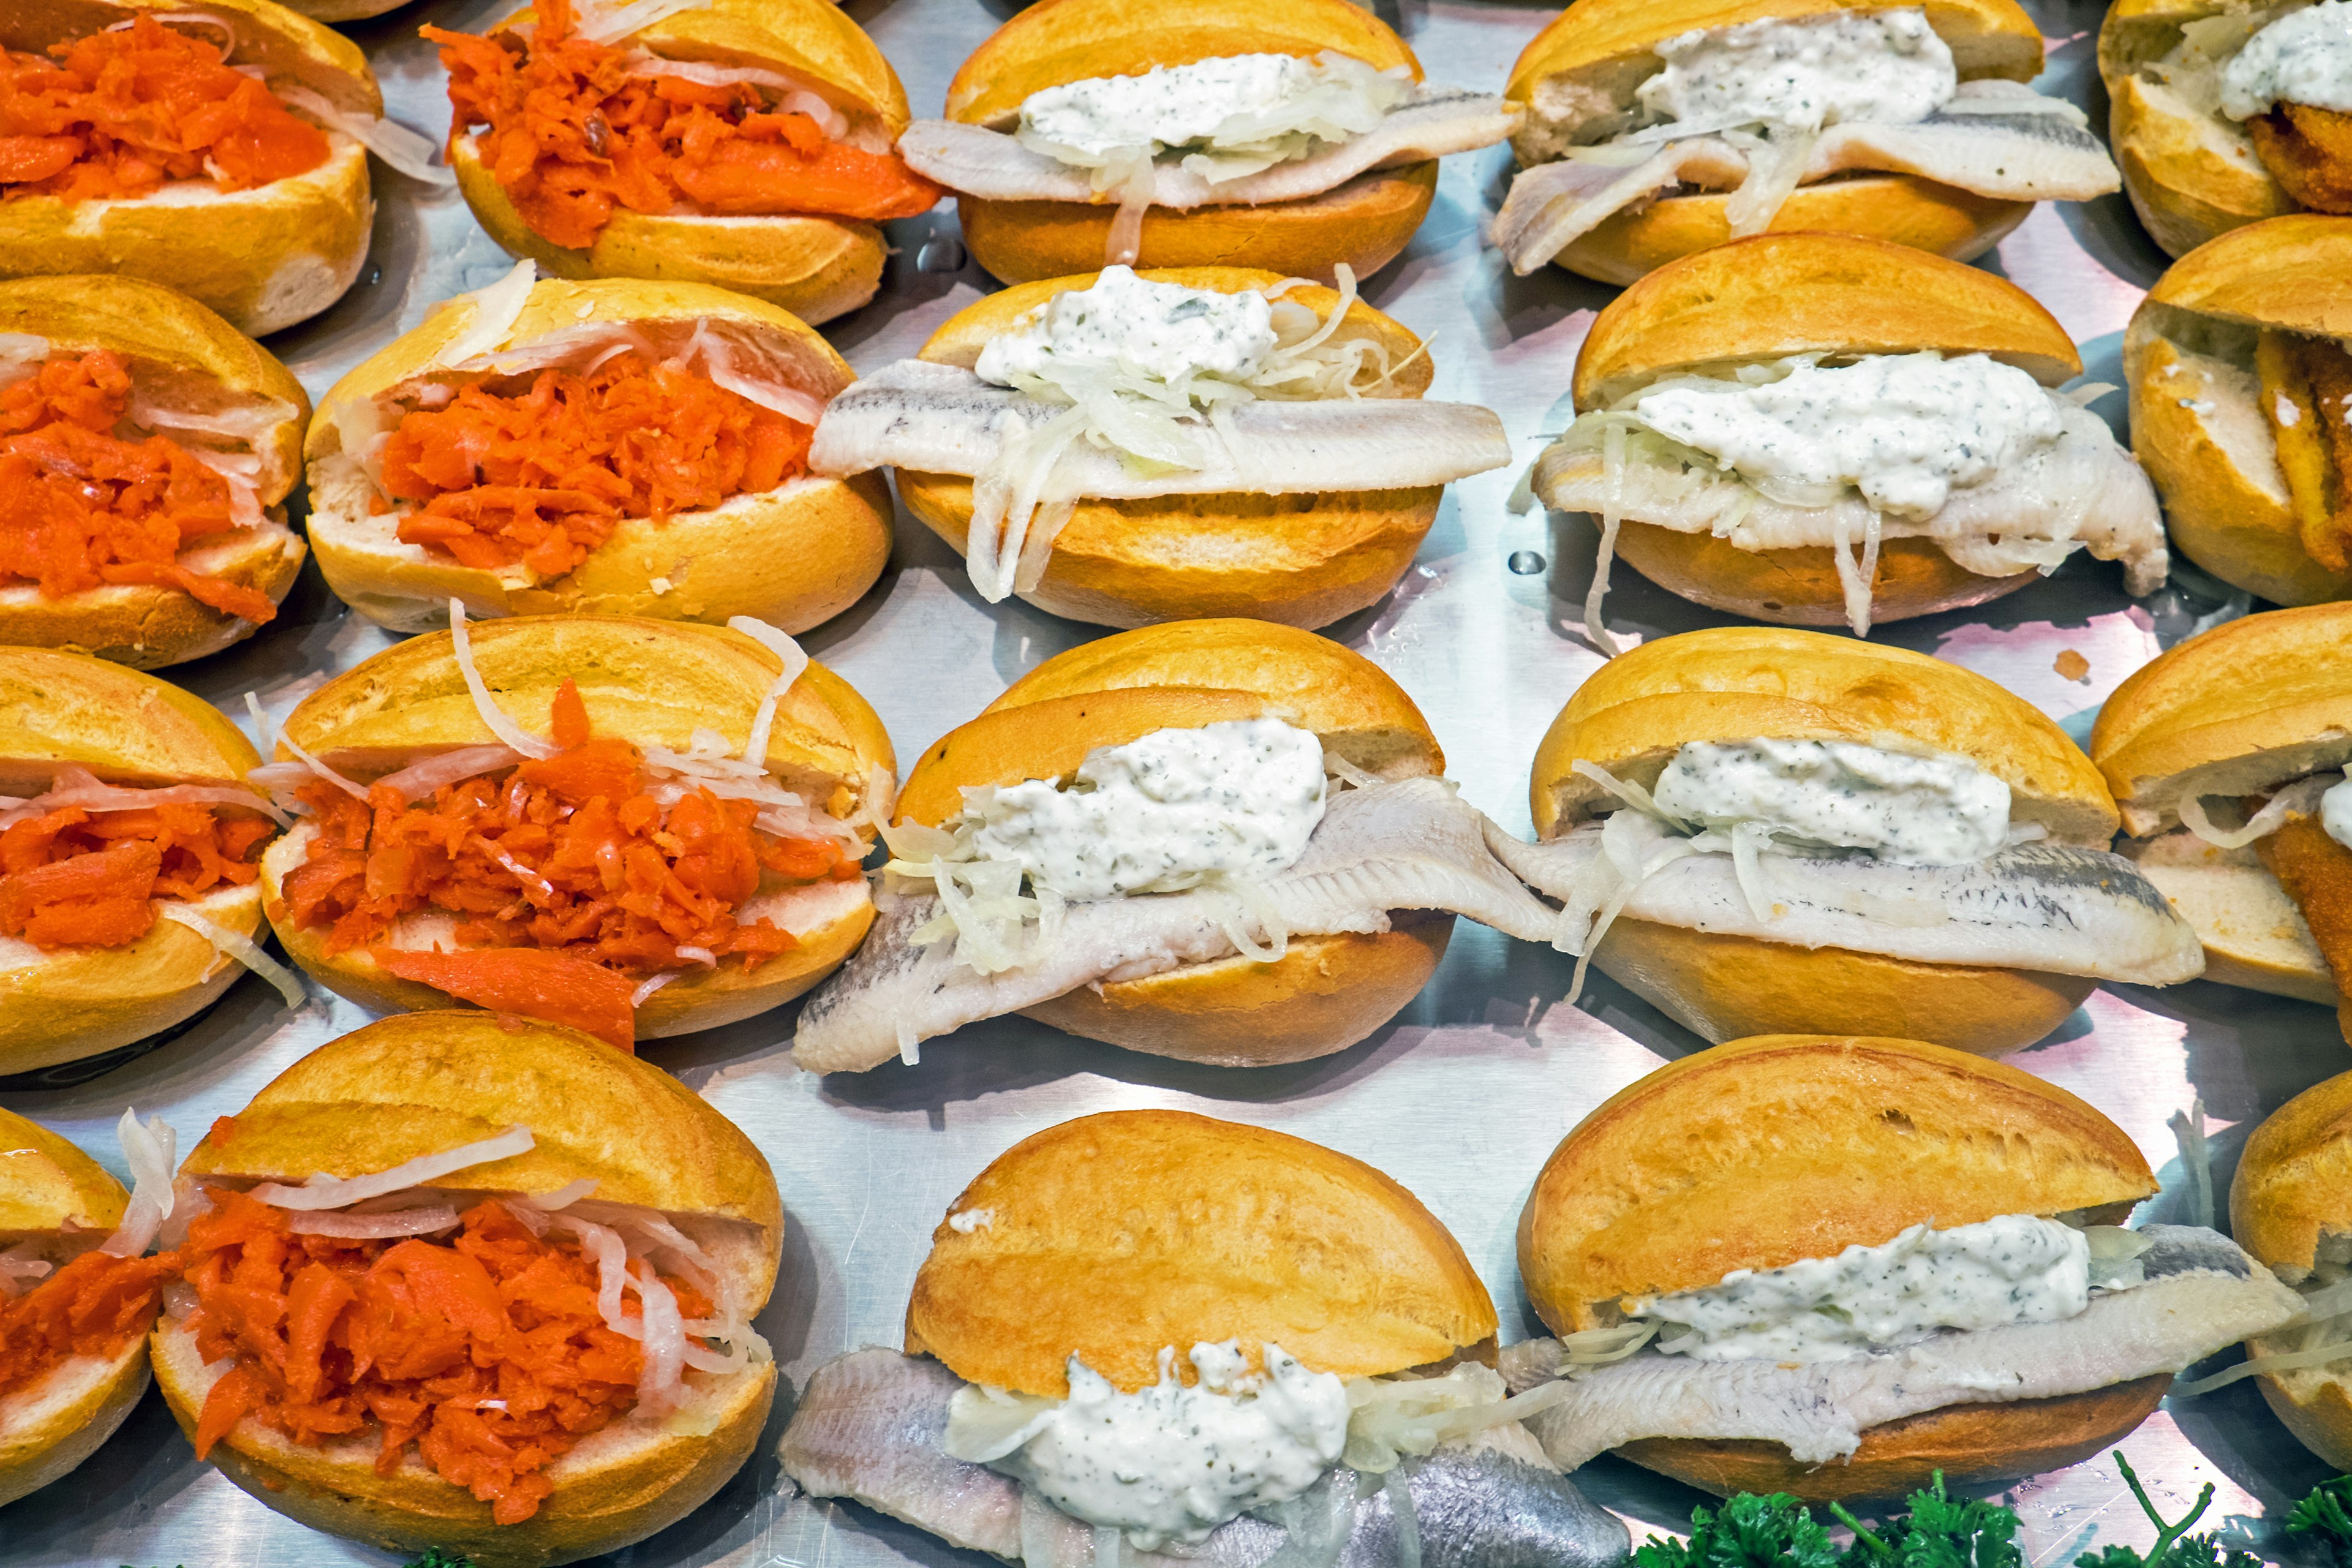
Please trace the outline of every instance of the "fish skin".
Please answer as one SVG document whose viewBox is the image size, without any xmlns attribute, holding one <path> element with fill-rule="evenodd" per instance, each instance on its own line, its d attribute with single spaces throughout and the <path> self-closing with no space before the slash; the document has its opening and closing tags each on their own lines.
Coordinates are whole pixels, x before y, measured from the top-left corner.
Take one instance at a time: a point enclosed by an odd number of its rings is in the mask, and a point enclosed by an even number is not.
<svg viewBox="0 0 2352 1568">
<path fill-rule="evenodd" d="M 1297 401 L 1258 398 L 1236 406 L 1230 421 L 1241 440 L 1232 448 L 1204 418 L 1185 423 L 1212 460 L 1203 468 L 1147 472 L 1118 452 L 1078 441 L 1065 453 L 1045 485 L 1045 499 L 1139 499 L 1177 494 L 1317 493 L 1433 486 L 1506 466 L 1512 453 L 1498 415 L 1479 406 L 1400 396 Z M 809 460 L 813 473 L 839 477 L 886 466 L 978 477 L 997 459 L 1009 433 L 1041 426 L 1070 406 L 984 382 L 970 369 L 911 360 L 897 362 L 846 389 L 828 405 L 813 439 Z"/>
<path fill-rule="evenodd" d="M 1318 196 L 1370 171 L 1475 150 L 1507 140 L 1517 129 L 1521 112 L 1498 95 L 1420 83 L 1412 98 L 1389 113 L 1376 130 L 1252 174 L 1213 184 L 1170 160 L 1157 168 L 1154 205 L 1177 211 L 1222 205 L 1257 205 Z M 914 121 L 899 138 L 897 152 L 919 173 L 964 195 L 993 200 L 1041 200 L 1095 204 L 1115 204 L 1117 194 L 1096 190 L 1091 171 L 1031 150 L 1004 131 L 946 121 L 926 120 Z"/>
<path fill-rule="evenodd" d="M 898 1056 L 902 1025 L 922 1040 L 1044 1002 L 1088 984 L 1129 980 L 1226 956 L 1236 950 L 1219 918 L 1221 896 L 1199 890 L 1069 904 L 1056 946 L 1030 963 L 986 976 L 954 961 L 952 941 L 918 949 L 907 940 L 935 910 L 935 898 L 884 891 L 877 895 L 877 920 L 852 960 L 814 992 L 800 1017 L 793 1055 L 796 1065 L 815 1072 L 867 1070 Z M 1422 777 L 1335 794 L 1299 861 L 1259 884 L 1294 935 L 1382 932 L 1392 909 L 1445 909 L 1525 940 L 1557 943 L 1564 931 L 1560 916 L 1535 898 L 1486 847 L 1486 820 L 1441 780 Z M 1241 920 L 1253 937 L 1264 937 L 1255 914 Z"/>
<path fill-rule="evenodd" d="M 786 1475 L 813 1498 L 847 1498 L 962 1546 L 1034 1568 L 1095 1568 L 1095 1531 L 992 1469 L 951 1458 L 942 1448 L 950 1399 L 963 1382 L 937 1362 L 870 1347 L 837 1358 L 814 1372 L 778 1448 Z M 1519 1442 L 1492 1441 L 1446 1447 L 1403 1467 L 1420 1536 L 1423 1568 L 1608 1568 L 1625 1560 L 1631 1541 L 1623 1522 L 1590 1502 L 1521 1436 Z M 1223 1525 L 1181 1556 L 1121 1549 L 1119 1568 L 1276 1568 L 1288 1531 L 1265 1520 L 1244 1515 Z M 1349 1538 L 1334 1568 L 1402 1568 L 1403 1558 L 1395 1518 L 1385 1490 L 1376 1490 L 1356 1506 Z M 1359 1489 L 1357 1473 L 1341 1466 L 1296 1504 L 1328 1508 Z"/>
</svg>

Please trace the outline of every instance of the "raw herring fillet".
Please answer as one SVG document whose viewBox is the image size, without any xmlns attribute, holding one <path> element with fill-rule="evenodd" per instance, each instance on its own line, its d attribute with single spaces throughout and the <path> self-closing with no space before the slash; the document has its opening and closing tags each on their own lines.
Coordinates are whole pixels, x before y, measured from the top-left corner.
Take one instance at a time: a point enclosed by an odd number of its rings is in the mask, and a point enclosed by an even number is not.
<svg viewBox="0 0 2352 1568">
<path fill-rule="evenodd" d="M 1156 167 L 1153 205 L 1178 211 L 1215 205 L 1255 205 L 1307 199 L 1326 193 L 1367 172 L 1482 148 L 1506 140 L 1517 128 L 1517 113 L 1498 96 L 1424 84 L 1370 132 L 1241 178 L 1213 184 L 1168 157 Z M 985 199 L 1114 204 L 1118 192 L 1095 190 L 1092 171 L 1031 150 L 1007 132 L 947 121 L 926 120 L 912 123 L 897 142 L 899 154 L 914 170 L 960 193 Z"/>
<path fill-rule="evenodd" d="M 1511 452 L 1498 416 L 1483 407 L 1409 398 L 1339 399 L 1315 401 L 1254 400 L 1237 407 L 1231 420 L 1238 438 L 1229 446 L 1204 420 L 1188 426 L 1207 449 L 1221 456 L 1203 468 L 1148 471 L 1115 452 L 1079 440 L 1063 453 L 1045 486 L 1043 500 L 1135 499 L 1180 494 L 1312 493 L 1435 486 L 1507 465 Z M 817 474 L 839 476 L 886 467 L 978 477 L 998 458 L 1006 434 L 1045 424 L 1067 409 L 1015 390 L 992 385 L 968 369 L 910 360 L 898 362 L 851 386 L 829 405 L 814 437 L 809 464 Z"/>
<path fill-rule="evenodd" d="M 1202 891 L 1139 896 L 1069 905 L 1055 946 L 1030 963 L 986 976 L 955 961 L 952 941 L 917 948 L 907 938 L 936 912 L 934 897 L 879 894 L 877 921 L 852 961 L 815 992 L 801 1016 L 793 1056 L 801 1068 L 818 1072 L 866 1070 L 900 1055 L 902 1027 L 919 1041 L 1042 1003 L 1089 984 L 1129 980 L 1230 955 L 1235 950 L 1222 921 L 1233 912 L 1223 896 Z M 1554 943 L 1562 931 L 1560 917 L 1535 898 L 1486 847 L 1484 817 L 1439 779 L 1418 779 L 1346 791 L 1335 795 L 1300 860 L 1260 884 L 1293 936 L 1385 931 L 1391 909 L 1448 910 L 1524 940 Z M 1242 920 L 1254 939 L 1264 935 L 1254 915 Z"/>
</svg>

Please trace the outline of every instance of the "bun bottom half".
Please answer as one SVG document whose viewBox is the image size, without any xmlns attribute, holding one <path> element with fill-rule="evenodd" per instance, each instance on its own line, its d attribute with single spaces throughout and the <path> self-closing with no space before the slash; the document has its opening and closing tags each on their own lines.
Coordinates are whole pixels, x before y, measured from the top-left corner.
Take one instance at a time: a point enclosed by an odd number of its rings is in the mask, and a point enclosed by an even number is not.
<svg viewBox="0 0 2352 1568">
<path fill-rule="evenodd" d="M 555 1488 L 532 1518 L 513 1526 L 493 1523 L 490 1508 L 412 1456 L 391 1476 L 379 1475 L 374 1463 L 379 1443 L 368 1433 L 317 1448 L 299 1445 L 248 1418 L 213 1448 L 208 1461 L 257 1501 L 309 1527 L 407 1555 L 433 1548 L 471 1558 L 478 1568 L 549 1568 L 608 1552 L 644 1539 L 690 1513 L 730 1479 L 755 1447 L 775 1393 L 777 1371 L 771 1363 L 725 1379 L 690 1383 L 694 1396 L 681 1413 L 700 1433 L 627 1422 L 593 1435 L 545 1471 Z M 177 1423 L 192 1438 L 205 1397 L 221 1373 L 201 1363 L 191 1331 L 167 1317 L 151 1337 L 156 1380 Z"/>
<path fill-rule="evenodd" d="M 1261 1067 L 1305 1060 L 1345 1050 L 1389 1022 L 1421 992 L 1444 955 L 1454 924 L 1450 914 L 1399 911 L 1388 932 L 1293 938 L 1283 959 L 1265 964 L 1237 955 L 1132 981 L 1080 989 L 1022 1013 L 1064 1031 L 1137 1051 L 1223 1067 Z"/>
<path fill-rule="evenodd" d="M 1396 169 L 1370 172 L 1317 196 L 1270 205 L 1209 206 L 1181 212 L 1153 207 L 1144 216 L 1136 268 L 1233 266 L 1257 268 L 1333 285 L 1337 265 L 1345 262 L 1361 280 L 1398 256 L 1420 226 L 1433 200 L 1438 167 L 1434 160 Z M 985 270 L 1005 283 L 1023 283 L 1094 272 L 1105 266 L 1116 205 L 1074 202 L 982 200 L 967 195 L 957 198 L 960 219 L 969 251 Z"/>
<path fill-rule="evenodd" d="M 1741 1491 L 1791 1494 L 1806 1503 L 1895 1500 L 1929 1485 L 1937 1470 L 1953 1488 L 2003 1482 L 2078 1463 L 2126 1436 L 2157 1409 L 2173 1379 L 2165 1373 L 2076 1395 L 2011 1403 L 1956 1405 L 1866 1429 L 1856 1452 L 1847 1459 L 1819 1466 L 1800 1465 L 1782 1444 L 1761 1440 L 1644 1439 L 1613 1450 L 1619 1457 L 1720 1497 Z"/>
<path fill-rule="evenodd" d="M 0 1402 L 0 1507 L 8 1504 L 68 1474 L 96 1452 L 125 1419 L 144 1394 L 150 1377 L 148 1342 L 144 1334 L 134 1335 L 113 1357 L 87 1356 L 65 1363 L 39 1381 Z"/>
<path fill-rule="evenodd" d="M 64 948 L 17 968 L 0 969 L 0 1078 L 91 1058 L 136 1043 L 191 1018 L 215 1001 L 244 974 L 244 967 L 185 925 L 160 919 L 144 935 L 118 948 Z M 194 901 L 194 912 L 243 935 L 255 938 L 261 930 L 261 893 L 249 885 Z"/>
<path fill-rule="evenodd" d="M 0 645 L 44 647 L 87 654 L 137 669 L 154 670 L 219 652 L 253 635 L 257 625 L 211 608 L 178 588 L 153 584 L 107 584 L 55 598 L 44 596 L 36 584 L 19 582 L 0 586 Z M 284 524 L 283 509 L 272 509 L 264 523 L 241 536 L 184 552 L 180 563 L 201 574 L 258 591 L 275 604 L 282 604 L 299 576 L 307 548 Z"/>
<path fill-rule="evenodd" d="M 2153 839 L 2126 841 L 2120 848 L 2189 923 L 2206 951 L 2205 980 L 2330 1006 L 2341 1002 L 2332 972 L 2296 906 L 2252 847 L 2229 851 L 2209 845 L 2181 829 Z"/>
<path fill-rule="evenodd" d="M 626 278 L 713 284 L 783 308 L 813 326 L 834 319 L 867 303 L 877 291 L 887 250 L 881 229 L 875 224 L 811 216 L 719 216 L 697 215 L 645 215 L 617 207 L 593 244 L 584 249 L 556 246 L 530 229 L 467 138 L 452 143 L 449 159 L 464 197 L 485 230 L 509 254 L 535 261 L 547 276 L 572 280 Z"/>
<path fill-rule="evenodd" d="M 2283 1375 L 2268 1374 L 2255 1378 L 2267 1405 L 2297 1441 L 2340 1472 L 2352 1471 L 2352 1384 L 2340 1375 L 2328 1375 L 2325 1369 L 2310 1368 Z M 2273 1353 L 2295 1348 L 2300 1334 L 2288 1334 L 2276 1345 L 2259 1338 L 2248 1343 L 2251 1354 Z M 5 1486 L 0 1486 L 0 1499 L 5 1496 Z"/>
<path fill-rule="evenodd" d="M 1768 230 L 1833 232 L 1882 239 L 1964 262 L 1982 255 L 2021 223 L 2034 204 L 1985 197 L 1912 174 L 1867 174 L 1798 187 L 1769 224 Z M 1638 210 L 1615 214 L 1571 243 L 1552 259 L 1571 272 L 1606 283 L 1625 286 L 1671 261 L 1724 243 L 1734 237 L 1726 210 L 1727 193 L 1667 196 Z"/>
<path fill-rule="evenodd" d="M 1840 627 L 1847 626 L 1843 594 L 1832 549 L 1826 546 L 1748 551 L 1711 533 L 1686 533 L 1629 519 L 1622 522 L 1616 547 L 1617 558 L 1661 587 L 1703 605 L 1748 617 L 1787 626 Z M 1930 540 L 1906 537 L 1884 542 L 1873 586 L 1873 622 L 1879 624 L 1977 605 L 2022 588 L 2039 578 L 2033 571 L 2001 578 L 1983 577 L 1961 568 Z"/>
<path fill-rule="evenodd" d="M 1314 630 L 1375 604 L 1401 580 L 1437 516 L 1444 487 L 1286 496 L 1231 494 L 1082 501 L 1059 533 L 1038 586 L 1017 596 L 1039 608 L 1075 620 L 1122 628 L 1193 618 L 1246 617 Z M 896 475 L 898 495 L 911 512 L 960 553 L 965 549 L 973 509 L 971 480 L 963 477 L 901 470 Z"/>
<path fill-rule="evenodd" d="M 2022 1048 L 2054 1032 L 2096 986 L 2094 979 L 2001 968 L 1926 963 L 1834 948 L 1808 949 L 1738 935 L 1704 932 L 1621 917 L 1610 929 L 1594 959 L 1601 971 L 1714 1045 L 1760 1035 L 1822 1035 L 1915 1039 L 1987 1056 Z"/>
</svg>

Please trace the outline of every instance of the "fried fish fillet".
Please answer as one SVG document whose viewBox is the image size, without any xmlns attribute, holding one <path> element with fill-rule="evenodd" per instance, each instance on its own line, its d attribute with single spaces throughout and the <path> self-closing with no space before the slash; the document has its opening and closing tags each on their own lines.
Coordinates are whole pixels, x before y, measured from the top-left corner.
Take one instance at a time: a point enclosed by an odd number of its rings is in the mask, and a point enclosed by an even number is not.
<svg viewBox="0 0 2352 1568">
<path fill-rule="evenodd" d="M 2281 100 L 2269 111 L 2247 122 L 2259 159 L 2299 205 L 2322 213 L 2352 214 L 2352 114 Z"/>
<path fill-rule="evenodd" d="M 2352 977 L 2352 851 L 2326 833 L 2318 816 L 2294 814 L 2274 833 L 2257 842 L 2262 858 L 2300 910 L 2341 991 L 2347 979 Z M 2348 1042 L 2352 1040 L 2352 996 L 2338 1005 L 2338 1020 Z"/>
<path fill-rule="evenodd" d="M 2255 361 L 2262 391 L 2261 406 L 2273 436 L 2280 466 L 2285 474 L 2305 550 L 2314 560 L 2338 573 L 2352 569 L 2352 355 L 2333 342 L 2264 330 L 2257 339 Z"/>
</svg>

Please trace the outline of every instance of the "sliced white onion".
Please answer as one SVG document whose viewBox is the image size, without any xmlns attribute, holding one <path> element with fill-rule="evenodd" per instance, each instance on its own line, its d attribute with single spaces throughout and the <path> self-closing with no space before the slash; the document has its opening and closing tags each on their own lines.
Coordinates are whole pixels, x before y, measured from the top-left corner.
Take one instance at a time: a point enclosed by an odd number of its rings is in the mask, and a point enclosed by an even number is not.
<svg viewBox="0 0 2352 1568">
<path fill-rule="evenodd" d="M 363 802 L 367 799 L 367 790 L 333 770 L 287 735 L 268 718 L 254 692 L 248 690 L 244 699 L 248 713 L 262 731 L 265 746 L 271 748 L 282 743 L 311 773 Z"/>
<path fill-rule="evenodd" d="M 235 784 L 187 784 L 144 788 L 105 784 L 83 768 L 70 767 L 58 769 L 51 789 L 32 798 L 12 802 L 0 800 L 0 825 L 73 806 L 98 813 L 147 809 L 168 805 L 210 805 L 240 806 L 265 812 L 282 824 L 289 819 L 249 787 Z"/>
<path fill-rule="evenodd" d="M 385 1213 L 299 1212 L 289 1222 L 289 1230 L 298 1235 L 318 1235 L 344 1239 L 387 1239 L 427 1235 L 457 1226 L 461 1215 L 454 1205 L 445 1204 Z"/>
<path fill-rule="evenodd" d="M 274 959 L 252 939 L 215 922 L 185 904 L 171 900 L 159 900 L 155 906 L 158 916 L 194 931 L 219 951 L 263 978 L 278 990 L 289 1008 L 299 1009 L 306 1005 L 308 996 L 299 973 Z"/>
<path fill-rule="evenodd" d="M 28 1242 L 0 1251 L 0 1301 L 21 1296 L 31 1285 L 50 1274 L 55 1267 L 50 1262 L 33 1255 L 33 1244 Z"/>
<path fill-rule="evenodd" d="M 804 114 L 815 121 L 828 140 L 839 142 L 850 133 L 850 123 L 841 111 L 799 81 L 776 71 L 759 68 L 718 66 L 710 63 L 668 59 L 640 50 L 632 52 L 624 62 L 630 74 L 647 77 L 672 77 L 714 87 L 744 84 L 766 88 L 778 95 L 772 110 Z"/>
<path fill-rule="evenodd" d="M 379 787 L 390 787 L 410 802 L 431 795 L 442 786 L 516 765 L 523 759 L 518 752 L 505 744 L 486 744 L 460 748 L 421 761 L 375 781 Z"/>
<path fill-rule="evenodd" d="M 444 368 L 455 367 L 476 356 L 492 352 L 505 344 L 527 303 L 537 280 L 535 263 L 524 258 L 498 281 L 463 297 L 473 305 L 473 321 L 435 355 L 435 363 Z"/>
<path fill-rule="evenodd" d="M 487 727 L 506 745 L 525 757 L 541 759 L 557 755 L 560 749 L 551 742 L 530 734 L 495 704 L 474 661 L 463 604 L 454 596 L 449 602 L 451 628 L 456 659 L 478 710 Z"/>
<path fill-rule="evenodd" d="M 118 1258 L 142 1256 L 148 1250 L 174 1206 L 173 1177 L 176 1160 L 176 1132 L 158 1115 L 142 1124 L 134 1110 L 127 1107 L 117 1125 L 118 1142 L 133 1174 L 133 1186 L 121 1223 L 98 1249 Z"/>
<path fill-rule="evenodd" d="M 823 416 L 826 400 L 807 391 L 753 377 L 736 370 L 729 344 L 704 323 L 698 323 L 684 352 L 688 363 L 698 359 L 704 374 L 715 384 L 783 416 L 813 426 Z"/>
<path fill-rule="evenodd" d="M 150 403 L 135 387 L 125 416 L 133 426 L 155 431 L 189 432 L 254 444 L 299 416 L 295 407 L 275 398 L 205 414 Z M 5 363 L 5 354 L 0 354 L 0 363 Z"/>
<path fill-rule="evenodd" d="M 530 1129 L 519 1125 L 495 1136 L 411 1160 L 380 1173 L 351 1178 L 334 1178 L 319 1173 L 299 1186 L 277 1183 L 262 1183 L 250 1190 L 251 1196 L 277 1207 L 306 1211 L 342 1208 L 363 1200 L 395 1192 L 473 1166 L 525 1153 L 535 1145 Z"/>
<path fill-rule="evenodd" d="M 599 1184 L 597 1179 L 583 1177 L 546 1194 L 526 1195 L 522 1201 L 536 1208 L 548 1213 L 556 1213 L 566 1209 L 592 1194 Z"/>
<path fill-rule="evenodd" d="M 607 43 L 630 36 L 682 11 L 709 8 L 713 0 L 638 0 L 617 5 L 606 5 L 601 0 L 587 0 L 576 8 L 574 36 L 590 42 Z"/>
<path fill-rule="evenodd" d="M 632 1010 L 642 1007 L 650 997 L 667 984 L 680 977 L 680 972 L 669 971 L 657 973 L 649 976 L 634 990 L 631 996 Z"/>
<path fill-rule="evenodd" d="M 674 1292 L 662 1281 L 649 1260 L 640 1260 L 630 1280 L 640 1300 L 643 1352 L 637 1394 L 640 1405 L 656 1416 L 669 1414 L 684 1403 L 683 1373 L 688 1347 L 683 1319 Z"/>
<path fill-rule="evenodd" d="M 742 760 L 764 767 L 768 742 L 778 704 L 808 667 L 810 659 L 794 639 L 775 626 L 754 617 L 740 616 L 729 619 L 728 627 L 750 637 L 779 656 L 782 668 L 761 701 L 742 753 Z"/>
<path fill-rule="evenodd" d="M 456 172 L 433 161 L 436 147 L 432 139 L 395 121 L 343 110 L 315 90 L 289 81 L 273 85 L 272 92 L 289 106 L 357 141 L 397 172 L 434 185 L 455 186 Z"/>
<path fill-rule="evenodd" d="M 2306 778 L 2282 787 L 2238 830 L 2222 830 L 2214 826 L 2204 808 L 2201 795 L 2186 792 L 2179 800 L 2179 812 L 2181 821 L 2193 836 L 2219 848 L 2234 849 L 2247 846 L 2278 830 L 2291 814 L 2308 814 L 2318 798 L 2340 775 L 2331 773 Z"/>
</svg>

